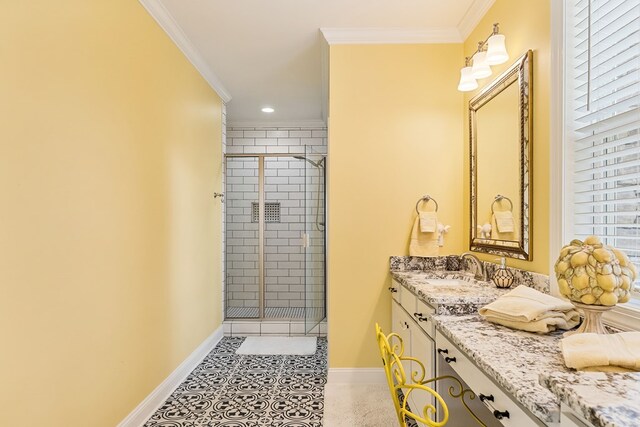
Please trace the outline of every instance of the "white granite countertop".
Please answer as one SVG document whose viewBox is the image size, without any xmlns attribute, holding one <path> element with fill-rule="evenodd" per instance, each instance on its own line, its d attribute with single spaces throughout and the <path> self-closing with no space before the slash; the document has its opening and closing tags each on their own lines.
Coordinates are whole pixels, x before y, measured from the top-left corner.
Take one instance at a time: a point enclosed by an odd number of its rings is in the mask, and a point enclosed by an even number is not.
<svg viewBox="0 0 640 427">
<path fill-rule="evenodd" d="M 585 419 L 597 427 L 625 427 L 640 426 L 640 373 L 629 373 L 554 372 L 550 373 L 543 373 L 540 378 L 540 383 L 549 388 L 560 400 Z"/>
<path fill-rule="evenodd" d="M 487 322 L 478 315 L 470 316 L 433 316 L 437 328 L 457 346 L 484 372 L 525 408 L 542 421 L 547 423 L 560 421 L 560 398 L 541 384 L 539 378 L 541 374 L 550 372 L 569 373 L 569 369 L 565 367 L 558 344 L 563 332 L 544 335 L 514 330 Z"/>
<path fill-rule="evenodd" d="M 493 301 L 509 290 L 497 289 L 492 283 L 477 281 L 469 271 L 444 271 L 445 258 L 433 260 L 419 257 L 391 257 L 391 265 L 393 278 L 436 309 L 436 314 L 433 318 L 437 328 L 466 354 L 486 375 L 490 377 L 526 409 L 545 423 L 559 423 L 561 401 L 596 427 L 640 427 L 640 373 L 601 373 L 577 372 L 565 366 L 559 346 L 563 331 L 544 335 L 515 330 L 487 322 L 477 314 L 479 308 Z M 519 282 L 548 293 L 548 277 L 521 271 Z M 465 282 L 459 285 L 433 282 L 429 279 L 452 279 Z"/>
<path fill-rule="evenodd" d="M 507 289 L 499 289 L 493 283 L 478 281 L 473 278 L 473 274 L 466 272 L 436 271 L 392 271 L 391 274 L 394 279 L 417 295 L 422 300 L 436 309 L 436 314 L 445 315 L 460 315 L 477 313 L 478 309 L 491 302 L 509 290 Z M 463 281 L 465 285 L 455 285 L 440 283 L 432 279 L 450 279 Z"/>
</svg>

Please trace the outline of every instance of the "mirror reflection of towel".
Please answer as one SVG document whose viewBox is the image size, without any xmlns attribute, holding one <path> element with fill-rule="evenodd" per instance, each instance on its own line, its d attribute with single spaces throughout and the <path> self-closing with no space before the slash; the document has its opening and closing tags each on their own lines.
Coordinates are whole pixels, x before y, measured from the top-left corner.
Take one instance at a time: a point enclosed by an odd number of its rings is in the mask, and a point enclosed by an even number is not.
<svg viewBox="0 0 640 427">
<path fill-rule="evenodd" d="M 519 241 L 519 234 L 517 228 L 515 224 L 515 220 L 511 211 L 496 211 L 491 217 L 491 239 L 497 240 L 512 241 Z M 498 230 L 498 216 L 505 213 L 510 216 L 511 227 L 512 231 L 510 232 L 502 232 Z M 506 228 L 509 229 L 508 219 L 507 224 L 503 223 L 503 227 L 506 225 Z"/>
<path fill-rule="evenodd" d="M 494 214 L 496 221 L 497 228 L 499 233 L 510 233 L 515 231 L 515 223 L 512 211 L 495 211 Z"/>
<path fill-rule="evenodd" d="M 424 233 L 432 233 L 437 231 L 437 213 L 433 211 L 419 213 L 420 225 L 420 231 Z"/>
</svg>

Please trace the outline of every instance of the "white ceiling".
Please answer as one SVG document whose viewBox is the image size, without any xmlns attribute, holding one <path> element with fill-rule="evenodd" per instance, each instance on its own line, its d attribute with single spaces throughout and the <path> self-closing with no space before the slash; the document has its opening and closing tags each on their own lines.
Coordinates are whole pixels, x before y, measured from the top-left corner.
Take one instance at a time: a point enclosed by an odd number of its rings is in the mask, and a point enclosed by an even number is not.
<svg viewBox="0 0 640 427">
<path fill-rule="evenodd" d="M 423 38 L 435 33 L 448 35 L 448 41 L 461 41 L 468 34 L 491 4 L 491 0 L 214 0 L 140 0 L 225 101 L 230 98 L 227 108 L 228 121 L 232 123 L 249 122 L 267 123 L 323 120 L 322 101 L 322 55 L 323 39 L 319 28 L 351 29 L 350 35 L 360 39 L 370 33 L 372 29 L 387 29 L 379 34 L 393 38 L 393 33 L 422 34 Z M 262 113 L 260 109 L 268 104 L 277 110 L 271 114 Z M 345 31 L 331 33 L 344 39 Z M 359 34 L 352 29 L 370 30 Z M 453 33 L 455 40 L 450 40 Z"/>
</svg>

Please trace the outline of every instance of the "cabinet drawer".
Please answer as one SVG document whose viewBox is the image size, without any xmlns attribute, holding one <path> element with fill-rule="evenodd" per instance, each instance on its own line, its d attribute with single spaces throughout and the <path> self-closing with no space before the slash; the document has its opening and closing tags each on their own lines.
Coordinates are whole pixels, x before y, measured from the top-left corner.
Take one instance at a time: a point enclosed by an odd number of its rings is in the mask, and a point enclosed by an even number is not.
<svg viewBox="0 0 640 427">
<path fill-rule="evenodd" d="M 392 299 L 397 302 L 400 303 L 400 296 L 402 292 L 403 288 L 403 286 L 395 280 L 393 278 L 391 281 L 391 285 L 389 288 L 390 293 L 391 291 Z M 407 292 L 406 289 L 405 292 Z"/>
<path fill-rule="evenodd" d="M 561 421 L 560 425 L 563 427 L 589 427 L 589 425 L 582 417 L 577 414 L 569 407 L 563 403 L 561 405 Z"/>
<path fill-rule="evenodd" d="M 417 311 L 416 310 L 417 297 L 410 291 L 406 288 L 402 286 L 399 286 L 403 289 L 400 292 L 400 304 L 413 318 L 413 314 Z"/>
<path fill-rule="evenodd" d="M 438 331 L 436 331 L 436 351 L 442 355 L 449 364 L 469 386 L 479 398 L 483 399 L 485 404 L 493 415 L 500 420 L 502 425 L 510 427 L 520 427 L 539 426 L 544 425 L 532 415 L 529 414 L 522 408 L 497 385 L 487 376 L 469 359 L 443 335 Z M 501 418 L 499 412 L 505 413 Z"/>
<path fill-rule="evenodd" d="M 432 317 L 435 312 L 435 309 L 417 298 L 416 313 L 411 313 L 414 317 L 421 329 L 423 329 L 426 334 L 433 339 L 435 338 L 435 326 L 433 323 Z"/>
</svg>

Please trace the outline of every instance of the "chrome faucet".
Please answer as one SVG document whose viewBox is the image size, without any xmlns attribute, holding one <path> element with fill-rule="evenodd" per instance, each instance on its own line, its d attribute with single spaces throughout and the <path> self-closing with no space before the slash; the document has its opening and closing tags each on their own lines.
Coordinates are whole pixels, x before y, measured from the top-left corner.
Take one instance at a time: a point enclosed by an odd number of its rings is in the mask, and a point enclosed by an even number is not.
<svg viewBox="0 0 640 427">
<path fill-rule="evenodd" d="M 474 261 L 475 267 L 475 273 L 474 278 L 477 280 L 488 281 L 487 272 L 482 263 L 477 257 L 477 256 L 469 252 L 465 252 L 460 256 L 461 262 L 467 257 Z"/>
</svg>

